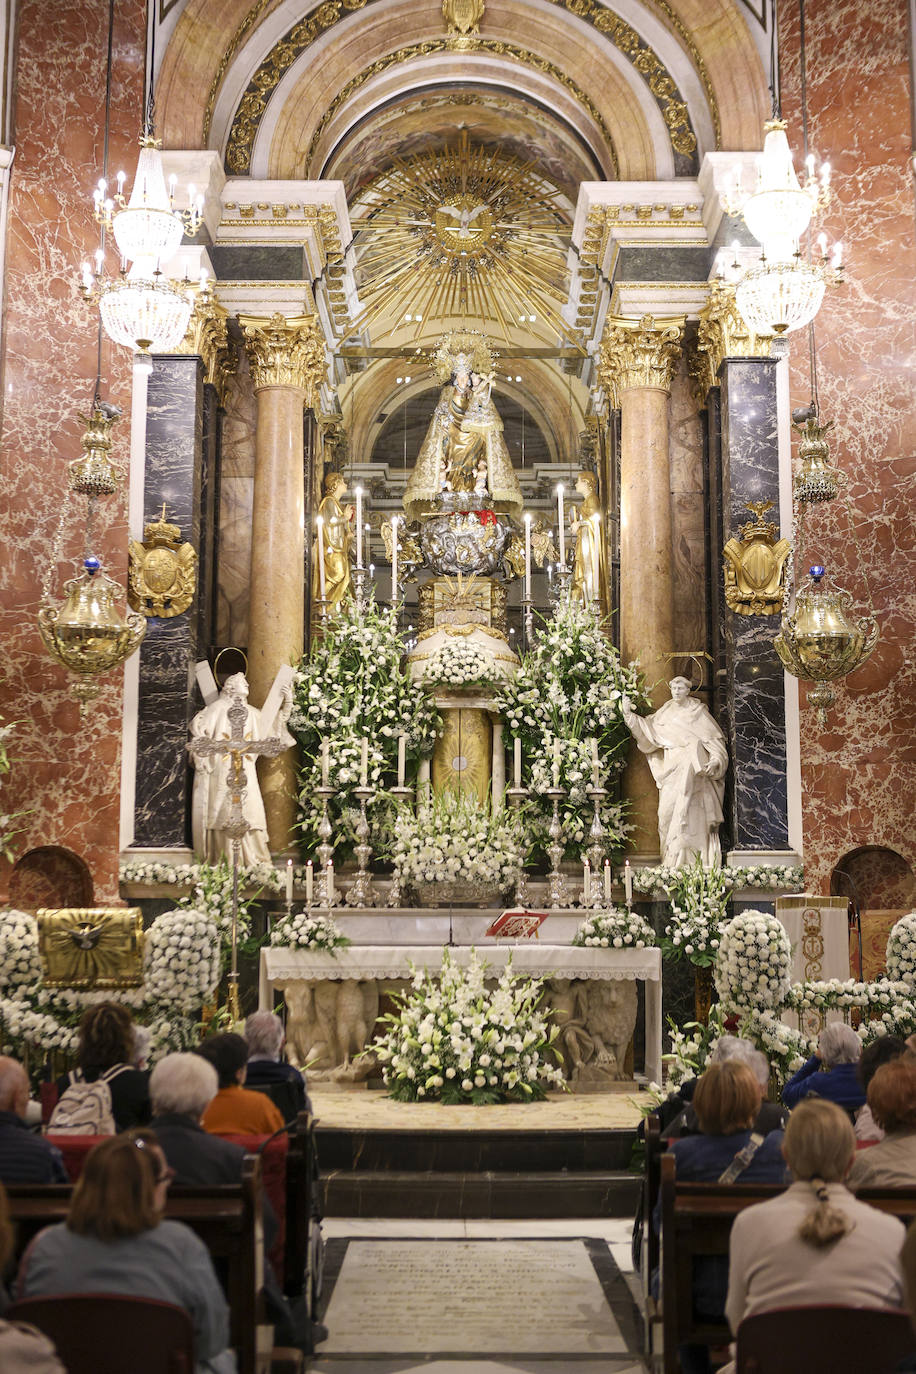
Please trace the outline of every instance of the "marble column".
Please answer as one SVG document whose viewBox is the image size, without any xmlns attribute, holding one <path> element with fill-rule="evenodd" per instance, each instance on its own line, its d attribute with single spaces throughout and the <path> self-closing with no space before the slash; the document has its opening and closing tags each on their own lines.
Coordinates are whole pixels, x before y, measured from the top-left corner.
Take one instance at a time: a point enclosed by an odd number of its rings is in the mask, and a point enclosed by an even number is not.
<svg viewBox="0 0 916 1374">
<path fill-rule="evenodd" d="M 253 499 L 248 670 L 252 704 L 262 706 L 280 665 L 298 662 L 303 650 L 304 604 L 304 407 L 312 406 L 325 375 L 324 346 L 316 316 L 285 317 L 277 313 L 269 318 L 240 315 L 258 405 Z M 260 761 L 259 774 L 271 850 L 284 852 L 291 846 L 296 815 L 297 774 L 293 749 L 275 759 Z"/>
<path fill-rule="evenodd" d="M 638 658 L 656 705 L 668 698 L 666 655 L 676 648 L 673 621 L 673 576 L 671 494 L 668 443 L 668 403 L 673 370 L 679 358 L 684 319 L 659 319 L 646 315 L 640 321 L 608 317 L 599 357 L 599 373 L 603 386 L 620 410 L 620 652 L 624 662 Z M 624 795 L 630 803 L 629 820 L 636 826 L 631 840 L 637 852 L 655 855 L 658 851 L 658 791 L 645 757 L 634 749 L 623 778 Z"/>
<path fill-rule="evenodd" d="M 719 666 L 725 688 L 720 720 L 728 740 L 730 763 L 725 799 L 727 844 L 750 863 L 757 854 L 789 850 L 787 803 L 785 690 L 783 670 L 772 645 L 779 626 L 779 614 L 740 616 L 725 605 L 720 562 L 716 598 L 721 629 Z M 718 488 L 721 517 L 716 553 L 752 519 L 746 502 L 772 501 L 772 518 L 779 524 L 779 463 L 776 380 L 777 359 L 768 356 L 768 341 L 749 333 L 735 306 L 733 290 L 715 282 L 700 318 L 697 347 L 702 359 L 694 374 L 719 389 L 711 410 L 717 428 L 718 470 L 712 489 Z"/>
<path fill-rule="evenodd" d="M 147 848 L 184 848 L 190 843 L 190 798 L 193 779 L 186 751 L 189 721 L 200 707 L 194 688 L 194 664 L 208 649 L 209 605 L 214 577 L 212 562 L 214 508 L 212 497 L 218 474 L 218 382 L 227 347 L 226 313 L 209 293 L 199 296 L 187 333 L 177 354 L 156 356 L 147 388 L 143 506 L 147 520 L 160 518 L 164 503 L 166 521 L 179 528 L 182 541 L 189 542 L 198 554 L 196 595 L 190 607 L 175 616 L 149 617 L 139 665 L 133 846 Z"/>
</svg>

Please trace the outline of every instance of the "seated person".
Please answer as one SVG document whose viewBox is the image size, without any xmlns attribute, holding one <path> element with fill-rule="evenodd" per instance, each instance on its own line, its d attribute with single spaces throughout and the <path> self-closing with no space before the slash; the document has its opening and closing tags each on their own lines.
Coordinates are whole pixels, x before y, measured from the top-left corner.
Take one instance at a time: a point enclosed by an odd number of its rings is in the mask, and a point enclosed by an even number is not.
<svg viewBox="0 0 916 1374">
<path fill-rule="evenodd" d="M 281 1084 L 287 1090 L 285 1095 L 294 1112 L 310 1110 L 303 1075 L 298 1069 L 281 1058 L 286 1039 L 284 1026 L 279 1016 L 269 1011 L 257 1011 L 247 1017 L 244 1034 L 248 1049 L 247 1086 L 258 1090 L 276 1088 Z M 275 1095 L 273 1099 L 280 1106 L 278 1099 Z"/>
<path fill-rule="evenodd" d="M 236 1368 L 235 1354 L 227 1348 L 229 1332 L 228 1308 L 205 1245 L 186 1224 L 162 1218 L 172 1173 L 154 1136 L 148 1132 L 131 1132 L 104 1140 L 88 1153 L 80 1179 L 76 1183 L 66 1221 L 41 1230 L 26 1249 L 17 1278 L 17 1298 L 83 1293 L 106 1293 L 155 1299 L 183 1307 L 193 1319 L 197 1374 L 233 1374 Z"/>
<path fill-rule="evenodd" d="M 86 1009 L 78 1029 L 78 1069 L 62 1076 L 56 1081 L 61 1097 L 73 1083 L 82 1081 L 93 1083 L 103 1076 L 108 1084 L 115 1127 L 118 1132 L 149 1122 L 151 1112 L 149 1096 L 149 1074 L 134 1066 L 135 1045 L 134 1028 L 130 1009 L 113 1002 L 103 1002 Z M 53 1113 L 48 1131 L 53 1134 L 55 1129 Z M 60 1126 L 61 1133 L 65 1133 L 65 1126 Z"/>
<path fill-rule="evenodd" d="M 246 1135 L 271 1135 L 283 1128 L 284 1120 L 276 1106 L 266 1095 L 245 1089 L 243 1085 L 246 1077 L 248 1052 L 247 1042 L 242 1036 L 228 1032 L 213 1035 L 204 1040 L 196 1052 L 217 1070 L 219 1089 L 203 1115 L 201 1123 L 206 1131 L 217 1136 Z"/>
<path fill-rule="evenodd" d="M 866 1103 L 855 1113 L 854 1128 L 857 1142 L 862 1145 L 875 1143 L 884 1138 L 884 1131 L 875 1122 L 867 1100 L 868 1088 L 873 1077 L 880 1066 L 907 1053 L 907 1043 L 896 1035 L 881 1035 L 863 1049 L 858 1067 L 859 1078 L 866 1095 Z"/>
<path fill-rule="evenodd" d="M 59 1150 L 50 1142 L 29 1130 L 26 1124 L 26 1117 L 29 1101 L 29 1082 L 23 1066 L 14 1059 L 3 1056 L 0 1060 L 0 1181 L 8 1185 L 17 1184 L 68 1183 L 69 1179 Z"/>
<path fill-rule="evenodd" d="M 857 1190 L 863 1187 L 902 1187 L 913 1188 L 916 1184 L 916 1056 L 907 1054 L 890 1061 L 877 1069 L 868 1086 L 868 1104 L 875 1122 L 886 1133 L 881 1141 L 857 1154 L 847 1180 L 850 1188 Z"/>
<path fill-rule="evenodd" d="M 47 1337 L 33 1327 L 24 1323 L 0 1320 L 0 1369 L 13 1374 L 67 1374 L 57 1356 L 53 1344 Z M 0 1183 L 0 1274 L 4 1273 L 14 1249 L 14 1232 L 10 1220 L 6 1192 Z M 0 1287 L 0 1297 L 5 1310 L 7 1301 L 5 1292 Z"/>
<path fill-rule="evenodd" d="M 698 1081 L 693 1101 L 702 1133 L 673 1141 L 668 1150 L 675 1155 L 678 1180 L 685 1181 L 782 1183 L 787 1177 L 782 1151 L 783 1132 L 777 1129 L 764 1136 L 751 1131 L 760 1106 L 760 1085 L 748 1065 L 734 1058 L 710 1065 Z M 727 1286 L 728 1256 L 712 1255 L 695 1264 L 693 1284 L 696 1314 L 719 1322 L 723 1317 Z M 684 1374 L 710 1374 L 712 1366 L 707 1345 L 683 1344 L 678 1352 Z M 656 1208 L 656 1226 L 660 1226 L 660 1201 Z"/>
<path fill-rule="evenodd" d="M 821 1096 L 834 1102 L 852 1115 L 865 1103 L 865 1094 L 858 1076 L 858 1063 L 862 1050 L 862 1043 L 853 1029 L 841 1022 L 829 1024 L 820 1032 L 817 1050 L 785 1085 L 783 1092 L 783 1102 L 791 1109 L 807 1095 Z"/>
<path fill-rule="evenodd" d="M 747 1064 L 753 1073 L 760 1091 L 760 1104 L 753 1126 L 754 1132 L 763 1135 L 784 1127 L 787 1111 L 781 1104 L 765 1101 L 770 1079 L 770 1068 L 765 1056 L 748 1039 L 731 1035 L 724 1035 L 717 1042 L 710 1059 L 710 1063 L 720 1063 L 728 1059 L 735 1059 Z M 683 1109 L 662 1134 L 668 1139 L 676 1139 L 682 1136 L 699 1133 L 700 1129 L 695 1109 L 691 1101 L 686 1104 Z"/>
<path fill-rule="evenodd" d="M 856 1155 L 853 1128 L 845 1111 L 816 1095 L 803 1100 L 789 1117 L 783 1148 L 794 1182 L 776 1198 L 746 1209 L 737 1216 L 732 1227 L 726 1314 L 734 1334 L 745 1317 L 778 1308 L 825 1304 L 871 1308 L 896 1308 L 904 1304 L 900 1252 L 905 1233 L 901 1221 L 855 1200 L 843 1182 Z"/>
<path fill-rule="evenodd" d="M 916 1222 L 912 1222 L 908 1229 L 900 1257 L 903 1274 L 903 1282 L 906 1306 L 910 1314 L 911 1322 L 916 1329 Z M 902 1361 L 897 1367 L 897 1374 L 914 1374 L 916 1370 L 916 1352 Z"/>
</svg>

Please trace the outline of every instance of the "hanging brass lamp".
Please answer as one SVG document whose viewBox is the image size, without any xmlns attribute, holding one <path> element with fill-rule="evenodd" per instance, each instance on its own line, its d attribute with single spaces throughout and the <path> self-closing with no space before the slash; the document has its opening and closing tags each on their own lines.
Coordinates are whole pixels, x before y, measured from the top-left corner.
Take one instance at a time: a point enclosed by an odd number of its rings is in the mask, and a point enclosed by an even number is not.
<svg viewBox="0 0 916 1374">
<path fill-rule="evenodd" d="M 849 592 L 829 584 L 824 566 L 816 564 L 809 569 L 809 576 L 796 593 L 793 613 L 783 615 L 781 629 L 774 642 L 777 653 L 786 670 L 795 677 L 816 684 L 808 699 L 816 709 L 819 723 L 825 724 L 827 708 L 836 701 L 830 682 L 847 675 L 865 662 L 874 650 L 878 637 L 878 626 L 872 614 L 856 619 L 850 612 L 852 598 Z"/>
<path fill-rule="evenodd" d="M 846 483 L 846 474 L 832 462 L 825 436 L 834 425 L 834 421 L 820 422 L 816 407 L 813 403 L 809 406 L 792 411 L 792 427 L 801 437 L 798 451 L 800 465 L 796 470 L 793 481 L 793 494 L 798 504 L 818 504 L 835 499 L 841 486 Z"/>
<path fill-rule="evenodd" d="M 114 598 L 122 593 L 117 584 L 105 574 L 98 559 L 89 555 L 84 561 L 83 571 L 64 585 L 65 601 L 58 607 L 47 604 L 41 607 L 38 614 L 39 630 L 47 651 L 61 664 L 80 677 L 75 692 L 83 707 L 98 693 L 97 676 L 117 666 L 139 647 L 146 631 L 146 619 L 132 610 L 122 617 Z"/>
</svg>

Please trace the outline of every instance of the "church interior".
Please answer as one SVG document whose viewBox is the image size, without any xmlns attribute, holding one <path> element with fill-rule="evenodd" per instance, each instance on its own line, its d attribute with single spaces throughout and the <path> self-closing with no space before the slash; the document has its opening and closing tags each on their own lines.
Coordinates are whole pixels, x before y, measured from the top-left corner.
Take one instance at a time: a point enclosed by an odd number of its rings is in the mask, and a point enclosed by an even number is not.
<svg viewBox="0 0 916 1374">
<path fill-rule="evenodd" d="M 4 0 L 0 124 L 0 453 L 4 552 L 0 589 L 0 1248 L 13 1307 L 0 1324 L 0 1369 L 19 1370 L 21 1321 L 38 1326 L 48 1372 L 137 1368 L 93 1335 L 109 1317 L 28 1307 L 68 1292 L 131 1295 L 188 1311 L 195 1331 L 150 1337 L 150 1369 L 393 1374 L 412 1370 L 765 1371 L 880 1370 L 915 1368 L 916 1161 L 916 941 L 916 17 L 911 0 L 89 0 Z M 99 1279 L 82 1244 L 143 1246 L 169 1225 L 170 1273 L 205 1271 L 200 1294 Z M 741 1173 L 763 1237 L 809 1189 L 818 1224 L 802 1223 L 767 1299 L 730 1188 Z M 88 1202 L 106 1170 L 135 1171 L 153 1210 L 133 1231 L 101 1230 Z M 845 1347 L 816 1304 L 871 1311 Z M 84 1287 L 39 1286 L 69 1245 Z M 812 1312 L 777 1328 L 772 1354 L 754 1326 L 774 1308 Z M 810 1162 L 830 1133 L 845 1167 Z M 819 1300 L 807 1278 L 815 1246 L 827 1278 Z M 702 1299 L 711 1254 L 723 1271 Z M 220 1102 L 235 1125 L 210 1129 Z"/>
</svg>

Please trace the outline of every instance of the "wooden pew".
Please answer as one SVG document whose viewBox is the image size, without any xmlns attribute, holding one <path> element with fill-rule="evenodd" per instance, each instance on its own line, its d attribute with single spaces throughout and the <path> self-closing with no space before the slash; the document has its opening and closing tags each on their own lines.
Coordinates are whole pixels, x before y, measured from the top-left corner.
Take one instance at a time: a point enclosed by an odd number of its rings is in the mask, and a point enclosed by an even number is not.
<svg viewBox="0 0 916 1374">
<path fill-rule="evenodd" d="M 223 1276 L 230 1309 L 230 1339 L 237 1352 L 239 1374 L 256 1374 L 257 1325 L 263 1320 L 263 1232 L 260 1161 L 257 1156 L 245 1156 L 241 1184 L 186 1188 L 171 1187 L 165 1217 L 184 1222 L 202 1239 Z M 17 1260 L 33 1236 L 43 1227 L 65 1220 L 72 1192 L 71 1185 L 12 1185 L 7 1188 L 11 1218 L 17 1229 Z"/>
<path fill-rule="evenodd" d="M 685 1343 L 725 1346 L 732 1337 L 726 1321 L 706 1322 L 695 1319 L 693 1304 L 693 1280 L 694 1260 L 701 1256 L 728 1255 L 731 1228 L 735 1217 L 748 1206 L 769 1200 L 785 1190 L 783 1185 L 677 1182 L 675 1155 L 668 1153 L 661 1156 L 661 1294 L 665 1374 L 678 1374 L 677 1345 Z M 916 1218 L 916 1189 L 863 1189 L 857 1193 L 858 1199 L 899 1218 L 906 1226 Z"/>
</svg>

